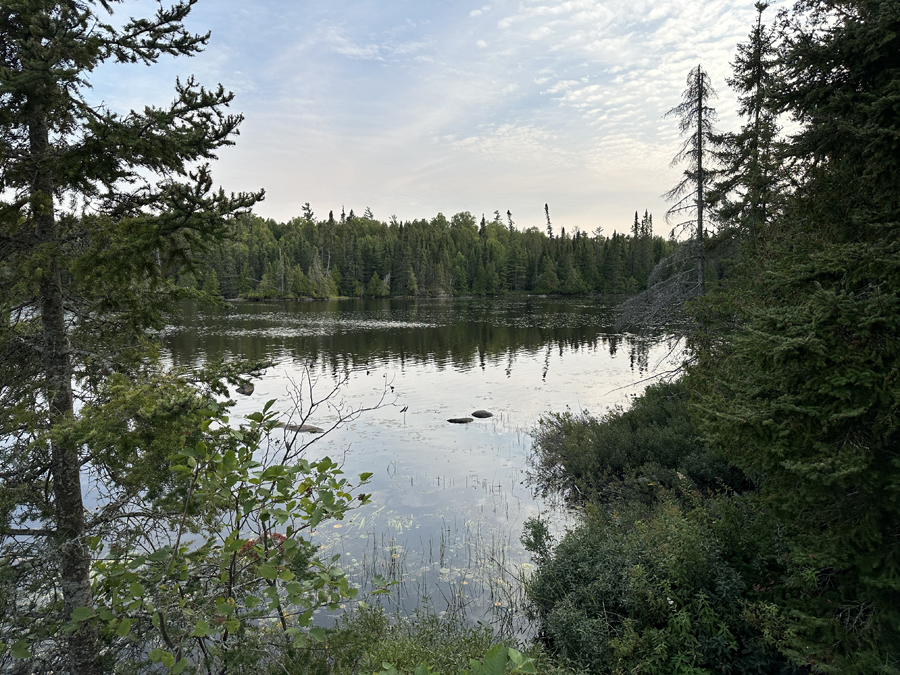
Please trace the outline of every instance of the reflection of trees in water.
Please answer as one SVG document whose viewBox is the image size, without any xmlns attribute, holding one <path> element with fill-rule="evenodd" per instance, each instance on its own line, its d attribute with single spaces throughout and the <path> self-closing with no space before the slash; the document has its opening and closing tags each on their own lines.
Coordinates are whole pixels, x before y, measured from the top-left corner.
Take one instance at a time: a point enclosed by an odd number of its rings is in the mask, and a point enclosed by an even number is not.
<svg viewBox="0 0 900 675">
<path fill-rule="evenodd" d="M 551 352 L 605 351 L 614 356 L 622 348 L 626 348 L 632 369 L 642 373 L 648 370 L 650 348 L 658 341 L 654 337 L 616 333 L 596 307 L 557 307 L 553 305 L 514 307 L 492 312 L 483 303 L 475 308 L 464 306 L 442 316 L 445 325 L 425 325 L 427 317 L 419 317 L 422 323 L 408 325 L 415 320 L 413 312 L 404 311 L 401 317 L 375 321 L 369 311 L 370 322 L 358 321 L 349 327 L 337 322 L 324 326 L 308 321 L 298 323 L 296 315 L 271 313 L 258 316 L 194 315 L 185 317 L 181 329 L 166 338 L 165 342 L 175 364 L 188 364 L 200 359 L 215 360 L 239 357 L 251 359 L 275 358 L 302 361 L 334 373 L 373 368 L 389 363 L 402 369 L 407 365 L 435 364 L 438 369 L 451 368 L 459 370 L 484 369 L 490 364 L 502 367 L 510 377 L 516 359 L 523 355 L 543 359 L 543 378 L 549 373 Z"/>
</svg>

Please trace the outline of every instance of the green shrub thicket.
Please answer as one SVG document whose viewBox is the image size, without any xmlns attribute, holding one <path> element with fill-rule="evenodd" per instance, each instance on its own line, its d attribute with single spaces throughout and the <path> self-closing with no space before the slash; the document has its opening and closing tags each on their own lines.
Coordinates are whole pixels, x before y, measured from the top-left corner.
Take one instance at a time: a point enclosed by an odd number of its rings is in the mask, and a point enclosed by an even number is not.
<svg viewBox="0 0 900 675">
<path fill-rule="evenodd" d="M 660 382 L 648 387 L 643 395 L 634 399 L 630 410 L 619 407 L 598 419 L 586 413 L 550 413 L 540 419 L 536 432 L 530 480 L 543 494 L 557 493 L 571 502 L 625 500 L 649 503 L 655 500 L 661 490 L 695 488 L 707 493 L 723 489 L 744 490 L 750 485 L 744 474 L 716 455 L 694 430 L 686 404 L 689 392 L 682 382 Z"/>
<path fill-rule="evenodd" d="M 577 466 L 580 471 L 568 494 L 577 494 L 586 506 L 584 521 L 554 546 L 542 521 L 529 521 L 523 541 L 539 565 L 526 589 L 544 642 L 563 662 L 591 673 L 804 673 L 777 649 L 787 639 L 782 622 L 772 610 L 773 579 L 790 575 L 788 554 L 766 510 L 756 507 L 748 479 L 709 450 L 691 424 L 683 383 L 660 383 L 649 388 L 629 410 L 616 410 L 599 420 L 584 416 L 553 415 L 543 420 L 538 436 L 534 467 L 536 481 L 545 466 L 561 466 L 559 477 Z"/>
</svg>

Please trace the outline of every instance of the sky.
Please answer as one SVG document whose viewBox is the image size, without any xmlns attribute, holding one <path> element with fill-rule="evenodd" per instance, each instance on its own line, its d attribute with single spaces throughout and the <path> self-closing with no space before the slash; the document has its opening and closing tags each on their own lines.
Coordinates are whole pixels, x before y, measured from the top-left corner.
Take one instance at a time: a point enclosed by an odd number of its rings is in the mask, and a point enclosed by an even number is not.
<svg viewBox="0 0 900 675">
<path fill-rule="evenodd" d="M 721 129 L 737 129 L 736 100 L 726 83 L 737 44 L 745 41 L 755 17 L 754 0 L 503 0 L 488 3 L 463 0 L 199 0 L 186 24 L 195 32 L 212 31 L 206 52 L 193 58 L 165 59 L 155 66 L 108 66 L 95 73 L 93 95 L 117 111 L 165 104 L 172 100 L 175 78 L 193 75 L 205 86 L 221 84 L 236 95 L 232 109 L 245 115 L 235 147 L 223 149 L 213 166 L 214 179 L 228 191 L 266 190 L 266 198 L 254 211 L 282 222 L 299 215 L 308 201 L 318 218 L 369 208 L 379 220 L 428 218 L 468 211 L 479 217 L 510 211 L 517 228 L 545 227 L 544 204 L 548 204 L 553 227 L 609 234 L 629 229 L 636 211 L 653 213 L 656 233 L 667 236 L 664 193 L 677 182 L 682 168 L 669 166 L 681 143 L 675 118 L 663 116 L 680 101 L 689 70 L 702 63 L 719 95 L 715 101 Z M 118 6 L 118 13 L 140 15 L 154 7 L 148 0 L 130 0 Z"/>
</svg>

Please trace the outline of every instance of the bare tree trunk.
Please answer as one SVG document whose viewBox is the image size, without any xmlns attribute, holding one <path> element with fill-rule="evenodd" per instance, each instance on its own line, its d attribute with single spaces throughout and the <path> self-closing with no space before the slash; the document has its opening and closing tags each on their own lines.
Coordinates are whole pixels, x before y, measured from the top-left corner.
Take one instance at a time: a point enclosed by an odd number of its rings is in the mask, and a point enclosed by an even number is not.
<svg viewBox="0 0 900 675">
<path fill-rule="evenodd" d="M 72 374 L 58 252 L 53 245 L 59 242 L 53 202 L 53 179 L 48 167 L 50 150 L 47 115 L 42 105 L 36 104 L 32 106 L 29 128 L 30 151 L 34 164 L 33 182 L 31 188 L 31 206 L 36 236 L 40 244 L 48 245 L 49 260 L 45 264 L 39 287 L 43 341 L 46 396 L 50 407 L 49 422 L 52 424 L 74 413 L 74 405 L 71 384 Z M 80 461 L 77 448 L 55 440 L 52 445 L 52 472 L 57 542 L 61 583 L 64 601 L 64 620 L 69 620 L 76 607 L 93 607 L 90 577 L 90 553 L 85 540 L 85 522 L 81 486 Z M 69 655 L 71 672 L 76 675 L 101 675 L 98 634 L 92 622 L 84 622 L 69 635 Z"/>
<path fill-rule="evenodd" d="M 703 107 L 704 103 L 702 73 L 700 66 L 698 65 L 696 78 L 698 119 L 697 130 L 697 228 L 696 236 L 697 240 L 697 258 L 698 280 L 700 295 L 705 295 L 705 265 L 704 256 L 703 195 L 705 178 L 703 168 Z"/>
</svg>

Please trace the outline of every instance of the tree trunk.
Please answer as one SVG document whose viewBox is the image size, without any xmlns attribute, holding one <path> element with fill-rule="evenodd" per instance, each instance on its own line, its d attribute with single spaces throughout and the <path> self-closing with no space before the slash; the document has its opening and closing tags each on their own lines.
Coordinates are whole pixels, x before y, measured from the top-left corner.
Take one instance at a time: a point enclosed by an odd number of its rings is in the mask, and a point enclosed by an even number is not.
<svg viewBox="0 0 900 675">
<path fill-rule="evenodd" d="M 53 424 L 74 413 L 71 365 L 59 260 L 57 223 L 54 214 L 53 193 L 54 181 L 49 168 L 50 150 L 47 114 L 42 105 L 36 104 L 32 107 L 29 124 L 30 148 L 34 169 L 30 198 L 36 238 L 40 245 L 46 245 L 49 254 L 39 286 L 43 341 L 46 400 L 50 407 L 49 424 Z M 76 607 L 93 607 L 90 577 L 91 557 L 85 539 L 85 522 L 81 488 L 80 462 L 77 447 L 54 439 L 52 446 L 52 474 L 60 579 L 64 601 L 64 621 L 68 621 Z M 85 622 L 69 634 L 69 655 L 71 672 L 76 675 L 101 675 L 98 634 L 92 622 Z"/>
<path fill-rule="evenodd" d="M 705 177 L 703 167 L 703 107 L 704 103 L 703 74 L 700 66 L 698 64 L 696 80 L 698 117 L 697 130 L 697 228 L 696 236 L 697 240 L 697 262 L 699 291 L 700 295 L 705 295 L 705 267 L 704 254 L 703 197 Z"/>
</svg>

